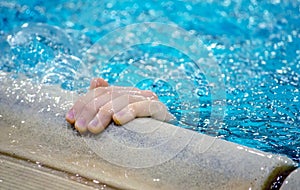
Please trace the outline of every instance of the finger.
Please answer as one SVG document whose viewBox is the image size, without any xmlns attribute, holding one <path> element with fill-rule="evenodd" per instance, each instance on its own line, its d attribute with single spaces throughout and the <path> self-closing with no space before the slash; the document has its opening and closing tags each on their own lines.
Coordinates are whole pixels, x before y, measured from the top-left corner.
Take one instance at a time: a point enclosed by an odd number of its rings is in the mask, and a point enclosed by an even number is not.
<svg viewBox="0 0 300 190">
<path fill-rule="evenodd" d="M 75 120 L 81 119 L 87 121 L 91 120 L 92 116 L 93 118 L 94 116 L 100 107 L 120 96 L 125 95 L 134 95 L 139 94 L 137 95 L 152 99 L 157 99 L 157 97 L 152 95 L 154 94 L 150 91 L 140 93 L 140 91 L 128 91 L 130 92 L 125 91 L 121 91 L 113 92 L 107 91 L 107 92 L 93 99 L 82 107 L 78 108 L 79 111 L 75 115 Z M 78 122 L 82 124 L 85 122 L 81 121 L 83 122 Z M 76 110 L 76 109 L 75 107 L 73 110 Z"/>
<path fill-rule="evenodd" d="M 140 90 L 136 88 L 130 87 L 99 87 L 90 91 L 85 95 L 79 98 L 68 112 L 66 115 L 66 119 L 69 123 L 74 124 L 76 119 L 78 119 L 82 112 L 82 111 L 87 104 L 91 102 L 98 97 L 102 95 L 111 93 L 116 94 L 122 95 L 125 94 L 137 95 L 147 97 L 154 99 L 158 99 L 156 94 L 150 91 L 145 90 L 145 91 Z M 97 104 L 93 104 L 97 107 L 99 105 Z"/>
<path fill-rule="evenodd" d="M 90 90 L 100 87 L 108 87 L 109 85 L 104 79 L 100 78 L 95 78 L 91 80 L 90 83 Z"/>
<path fill-rule="evenodd" d="M 134 91 L 138 91 L 138 89 L 130 87 L 98 87 L 98 88 L 91 90 L 86 94 L 78 99 L 72 107 L 67 113 L 66 115 L 66 119 L 69 123 L 74 124 L 76 119 L 81 113 L 81 111 L 85 105 L 91 101 L 96 97 L 100 96 L 103 94 L 114 91 L 124 92 L 133 91 L 132 93 L 134 93 Z"/>
<path fill-rule="evenodd" d="M 117 97 L 123 95 L 120 93 L 113 93 L 113 95 L 109 93 L 107 93 L 95 98 L 90 102 L 84 106 L 80 112 L 80 114 L 78 117 L 76 116 L 75 128 L 80 132 L 82 133 L 86 131 L 87 130 L 87 126 L 90 121 L 97 113 L 99 109 L 100 108 L 108 102 Z"/>
<path fill-rule="evenodd" d="M 89 122 L 93 119 L 99 110 L 99 108 L 103 109 L 102 107 L 108 103 L 123 95 L 123 94 L 119 92 L 115 92 L 112 94 L 109 92 L 106 93 L 96 98 L 95 98 L 90 102 L 87 104 L 82 108 L 79 117 L 75 116 L 76 118 L 75 127 L 78 131 L 83 133 L 84 132 L 87 130 L 87 126 Z M 111 117 L 111 115 L 103 111 L 103 117 L 105 117 L 101 119 L 105 119 L 107 115 L 110 119 Z M 108 110 L 110 109 L 106 109 L 104 110 Z"/>
<path fill-rule="evenodd" d="M 155 100 L 146 100 L 144 101 L 136 102 L 128 105 L 120 111 L 114 114 L 113 117 L 114 122 L 119 125 L 122 125 L 132 120 L 137 117 L 145 117 L 149 116 L 155 119 L 162 121 L 168 121 L 176 119 L 173 115 L 168 112 L 167 108 L 162 102 Z"/>
<path fill-rule="evenodd" d="M 142 96 L 130 95 L 125 95 L 119 96 L 119 97 L 109 102 L 99 109 L 98 113 L 96 115 L 90 123 L 89 123 L 87 127 L 89 131 L 96 134 L 101 132 L 102 131 L 108 126 L 112 119 L 112 115 L 117 112 L 121 110 L 125 107 L 134 102 L 143 101 L 148 99 Z"/>
</svg>

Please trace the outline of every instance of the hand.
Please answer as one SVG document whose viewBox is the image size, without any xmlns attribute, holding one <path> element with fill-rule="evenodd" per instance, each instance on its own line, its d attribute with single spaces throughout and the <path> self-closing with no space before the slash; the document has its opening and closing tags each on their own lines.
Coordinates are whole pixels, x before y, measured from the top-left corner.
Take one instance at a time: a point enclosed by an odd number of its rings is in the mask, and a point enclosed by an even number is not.
<svg viewBox="0 0 300 190">
<path fill-rule="evenodd" d="M 90 87 L 90 91 L 78 99 L 66 115 L 66 119 L 70 124 L 74 124 L 76 129 L 81 133 L 87 132 L 87 130 L 95 134 L 99 133 L 105 129 L 109 125 L 112 120 L 118 125 L 122 125 L 132 120 L 137 117 L 148 117 L 148 116 L 161 121 L 169 121 L 175 118 L 173 115 L 169 113 L 165 105 L 159 101 L 155 93 L 147 90 L 141 90 L 136 88 L 130 87 L 109 86 L 107 82 L 100 78 L 91 79 Z"/>
</svg>

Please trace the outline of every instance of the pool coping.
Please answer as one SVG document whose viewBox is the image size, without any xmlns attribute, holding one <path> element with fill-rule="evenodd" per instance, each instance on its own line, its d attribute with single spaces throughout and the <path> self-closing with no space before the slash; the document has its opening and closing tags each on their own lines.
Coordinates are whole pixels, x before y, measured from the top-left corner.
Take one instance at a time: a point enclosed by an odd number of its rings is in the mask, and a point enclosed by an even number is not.
<svg viewBox="0 0 300 190">
<path fill-rule="evenodd" d="M 64 115 L 78 95 L 64 90 L 56 86 L 33 85 L 28 79 L 14 80 L 6 78 L 1 83 L 0 91 L 1 103 L 0 114 L 1 112 L 0 125 L 3 131 L 0 135 L 0 151 L 34 161 L 38 161 L 47 166 L 83 176 L 90 179 L 96 180 L 114 187 L 122 189 L 172 189 L 176 188 L 203 189 L 267 189 L 278 175 L 292 172 L 298 165 L 285 156 L 268 153 L 184 129 L 148 118 L 137 119 L 120 128 L 111 124 L 108 129 L 98 137 L 88 141 L 89 137 L 81 137 L 64 121 Z M 93 146 L 93 142 L 102 142 L 99 146 Z"/>
</svg>

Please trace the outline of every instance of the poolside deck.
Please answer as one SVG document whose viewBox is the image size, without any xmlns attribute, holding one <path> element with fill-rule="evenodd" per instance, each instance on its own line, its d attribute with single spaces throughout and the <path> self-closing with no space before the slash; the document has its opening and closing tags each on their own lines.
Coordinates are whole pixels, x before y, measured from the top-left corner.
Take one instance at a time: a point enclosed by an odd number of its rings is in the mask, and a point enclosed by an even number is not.
<svg viewBox="0 0 300 190">
<path fill-rule="evenodd" d="M 0 189 L 24 189 L 28 190 L 43 189 L 59 189 L 86 190 L 101 189 L 112 190 L 114 189 L 104 184 L 96 183 L 84 178 L 64 172 L 49 168 L 36 163 L 32 163 L 31 161 L 26 161 L 19 158 L 15 158 L 11 156 L 0 154 Z"/>
</svg>

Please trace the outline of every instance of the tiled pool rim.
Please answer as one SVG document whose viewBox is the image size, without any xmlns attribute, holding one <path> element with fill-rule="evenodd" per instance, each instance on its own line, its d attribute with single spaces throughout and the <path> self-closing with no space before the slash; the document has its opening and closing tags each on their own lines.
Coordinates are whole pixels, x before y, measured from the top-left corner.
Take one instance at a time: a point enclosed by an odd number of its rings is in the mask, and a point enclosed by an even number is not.
<svg viewBox="0 0 300 190">
<path fill-rule="evenodd" d="M 150 132 L 145 141 L 157 142 L 157 137 L 166 138 L 175 130 L 179 130 L 179 134 L 191 136 L 189 143 L 175 155 L 170 155 L 170 159 L 159 164 L 145 167 L 124 167 L 105 160 L 95 153 L 84 139 L 89 137 L 81 137 L 75 134 L 73 130 L 67 127 L 64 117 L 66 110 L 72 103 L 72 96 L 76 100 L 76 95 L 63 90 L 56 86 L 43 86 L 30 84 L 27 79 L 14 81 L 7 78 L 2 78 L 0 90 L 1 103 L 0 112 L 0 124 L 1 128 L 0 139 L 0 152 L 39 162 L 44 165 L 71 173 L 78 174 L 90 179 L 94 179 L 120 189 L 251 189 L 268 189 L 273 181 L 279 175 L 292 172 L 298 165 L 285 156 L 267 153 L 256 150 L 188 130 L 147 118 L 135 120 L 124 126 L 128 129 L 145 128 L 159 125 L 161 130 L 157 134 L 152 136 Z M 149 157 L 159 160 L 160 155 L 174 154 L 169 148 L 181 143 L 182 138 L 174 138 L 168 141 L 169 146 L 159 146 Z M 115 136 L 116 140 L 123 141 L 139 148 L 141 142 L 129 137 L 121 137 Z M 135 155 L 129 149 L 126 154 L 138 163 L 145 163 L 145 160 L 139 160 L 144 155 Z M 113 153 L 119 151 L 114 147 L 110 147 L 110 143 L 103 140 L 105 147 Z"/>
</svg>

